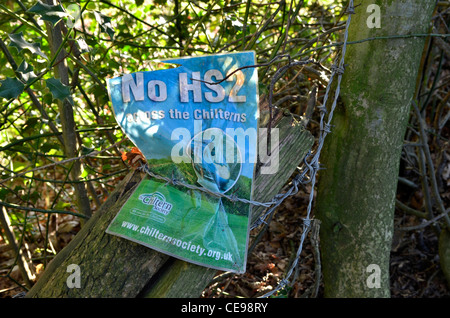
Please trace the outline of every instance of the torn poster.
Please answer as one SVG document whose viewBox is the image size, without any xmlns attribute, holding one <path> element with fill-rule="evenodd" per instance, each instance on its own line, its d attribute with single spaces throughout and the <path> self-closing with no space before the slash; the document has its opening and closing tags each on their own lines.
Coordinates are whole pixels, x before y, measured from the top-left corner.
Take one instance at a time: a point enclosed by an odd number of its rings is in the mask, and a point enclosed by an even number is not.
<svg viewBox="0 0 450 318">
<path fill-rule="evenodd" d="M 142 180 L 107 229 L 107 233 L 130 240 L 183 260 L 207 267 L 240 273 L 245 272 L 247 253 L 251 205 L 237 200 L 228 200 L 224 195 L 250 200 L 252 196 L 254 170 L 257 156 L 258 100 L 258 78 L 254 51 L 174 59 L 162 61 L 177 67 L 129 74 L 108 80 L 108 90 L 117 122 L 128 137 L 145 156 L 150 171 L 157 175 L 165 176 L 183 183 L 188 186 L 176 186 L 148 176 Z"/>
</svg>

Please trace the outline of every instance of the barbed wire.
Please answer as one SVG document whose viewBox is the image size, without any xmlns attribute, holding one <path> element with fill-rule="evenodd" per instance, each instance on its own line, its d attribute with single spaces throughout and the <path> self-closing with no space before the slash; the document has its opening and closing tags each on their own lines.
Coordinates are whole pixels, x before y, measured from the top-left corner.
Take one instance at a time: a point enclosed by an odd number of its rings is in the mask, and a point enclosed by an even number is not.
<svg viewBox="0 0 450 318">
<path fill-rule="evenodd" d="M 261 297 L 269 297 L 289 284 L 289 280 L 292 274 L 297 267 L 306 237 L 311 228 L 311 223 L 315 221 L 310 217 L 314 196 L 314 189 L 317 171 L 320 169 L 319 160 L 320 154 L 327 134 L 331 132 L 330 125 L 340 92 L 340 85 L 345 66 L 345 58 L 348 36 L 348 31 L 351 20 L 351 15 L 355 13 L 354 10 L 353 0 L 350 0 L 347 10 L 348 18 L 346 24 L 340 60 L 338 65 L 334 64 L 331 68 L 332 72 L 326 90 L 322 106 L 318 107 L 320 112 L 320 129 L 318 142 L 318 146 L 314 155 L 310 151 L 304 159 L 305 170 L 294 178 L 291 189 L 297 191 L 299 183 L 303 183 L 305 177 L 309 172 L 309 180 L 306 180 L 307 183 L 311 183 L 311 188 L 306 216 L 303 220 L 303 229 L 296 255 L 294 260 L 285 277 L 279 282 L 278 286 Z M 324 123 L 327 112 L 326 106 L 334 78 L 337 74 L 337 83 L 333 102 L 330 108 L 326 123 Z M 311 156 L 312 160 L 308 161 Z"/>
<path fill-rule="evenodd" d="M 183 182 L 175 178 L 171 178 L 159 175 L 155 173 L 150 170 L 147 164 L 142 162 L 140 166 L 139 165 L 137 169 L 147 174 L 152 177 L 166 182 L 166 184 L 170 184 L 176 186 L 181 186 L 192 190 L 201 191 L 209 194 L 215 197 L 224 198 L 229 200 L 233 202 L 239 201 L 244 203 L 258 206 L 269 207 L 276 203 L 278 201 L 275 199 L 269 202 L 260 202 L 241 198 L 233 194 L 231 195 L 227 195 L 223 193 L 217 192 L 212 191 L 206 188 L 186 183 Z"/>
<path fill-rule="evenodd" d="M 274 196 L 272 200 L 268 202 L 261 202 L 240 198 L 234 195 L 228 195 L 218 192 L 211 191 L 205 188 L 185 183 L 176 179 L 158 175 L 150 170 L 147 164 L 143 163 L 137 168 L 154 178 L 165 181 L 169 184 L 177 186 L 182 186 L 194 190 L 205 192 L 213 196 L 225 198 L 231 201 L 238 201 L 257 206 L 261 206 L 269 208 L 264 214 L 256 219 L 250 226 L 250 231 L 263 224 L 267 224 L 266 220 L 287 197 L 294 195 L 298 192 L 300 184 L 311 184 L 311 190 L 309 194 L 309 200 L 306 213 L 306 217 L 303 218 L 303 229 L 298 249 L 297 248 L 296 256 L 285 277 L 279 282 L 277 287 L 262 296 L 262 298 L 269 297 L 289 284 L 289 280 L 292 274 L 297 267 L 303 247 L 304 242 L 311 228 L 312 222 L 318 221 L 311 218 L 311 214 L 314 197 L 314 189 L 318 170 L 320 170 L 319 158 L 327 134 L 331 132 L 331 122 L 340 92 L 340 84 L 345 68 L 345 57 L 348 35 L 348 30 L 351 20 L 351 16 L 354 12 L 353 0 L 350 0 L 347 10 L 348 18 L 346 23 L 342 45 L 342 49 L 338 65 L 333 64 L 331 68 L 331 74 L 326 89 L 322 106 L 317 107 L 320 113 L 320 130 L 316 149 L 314 153 L 309 151 L 303 160 L 304 168 L 293 179 L 289 188 L 284 193 L 280 193 Z M 268 126 L 268 142 L 270 139 L 270 133 L 272 121 L 272 112 L 273 106 L 272 102 L 273 90 L 275 84 L 288 68 L 300 65 L 304 65 L 315 62 L 313 60 L 295 61 L 289 57 L 287 64 L 276 71 L 270 83 L 269 96 L 269 104 L 270 118 Z M 326 107 L 333 82 L 335 77 L 337 77 L 337 83 L 329 114 Z M 245 66 L 245 68 L 253 67 L 268 66 L 277 60 L 282 56 L 277 56 L 269 62 L 259 65 Z M 285 53 L 282 57 L 286 57 Z"/>
</svg>

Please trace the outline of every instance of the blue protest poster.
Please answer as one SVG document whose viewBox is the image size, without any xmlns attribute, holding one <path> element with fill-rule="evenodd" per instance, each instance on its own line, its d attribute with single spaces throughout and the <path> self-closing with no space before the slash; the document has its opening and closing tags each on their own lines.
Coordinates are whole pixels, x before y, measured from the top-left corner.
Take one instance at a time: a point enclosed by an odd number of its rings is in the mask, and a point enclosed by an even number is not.
<svg viewBox="0 0 450 318">
<path fill-rule="evenodd" d="M 240 273 L 245 272 L 247 254 L 249 221 L 251 204 L 222 197 L 228 195 L 249 200 L 252 196 L 254 170 L 257 156 L 258 100 L 258 80 L 253 51 L 165 60 L 176 67 L 154 71 L 137 72 L 108 80 L 108 89 L 117 122 L 129 138 L 143 154 L 152 173 L 180 181 L 185 185 L 175 186 L 151 177 L 144 178 L 109 226 L 106 233 L 119 236 L 181 259 L 203 266 Z"/>
</svg>

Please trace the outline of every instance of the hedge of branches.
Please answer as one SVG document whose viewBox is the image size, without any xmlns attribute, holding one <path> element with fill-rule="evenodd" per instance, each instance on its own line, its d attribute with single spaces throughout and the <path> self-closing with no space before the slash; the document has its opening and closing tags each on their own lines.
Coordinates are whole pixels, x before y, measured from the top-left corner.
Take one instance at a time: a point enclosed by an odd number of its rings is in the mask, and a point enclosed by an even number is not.
<svg viewBox="0 0 450 318">
<path fill-rule="evenodd" d="M 122 159 L 122 153 L 130 150 L 132 146 L 115 122 L 106 88 L 105 79 L 137 71 L 155 70 L 161 66 L 157 59 L 247 50 L 254 50 L 259 64 L 265 64 L 277 56 L 285 56 L 269 66 L 258 68 L 261 96 L 265 95 L 272 75 L 289 57 L 295 59 L 311 58 L 318 62 L 311 66 L 290 68 L 275 87 L 274 106 L 283 109 L 296 120 L 302 120 L 307 111 L 307 97 L 316 86 L 319 106 L 330 73 L 329 68 L 339 49 L 339 43 L 345 20 L 345 1 L 284 1 L 241 1 L 237 0 L 189 1 L 136 0 L 106 1 L 9 0 L 0 4 L 0 170 L 0 202 L 2 221 L 1 277 L 10 284 L 0 285 L 0 290 L 17 292 L 31 287 L 50 260 L 68 243 L 84 222 L 106 199 L 111 191 L 130 169 Z M 448 44 L 442 39 L 430 39 L 429 49 L 424 60 L 418 88 L 417 107 L 413 112 L 404 158 L 406 171 L 400 180 L 416 189 L 423 189 L 424 205 L 411 207 L 408 195 L 399 197 L 398 206 L 421 218 L 430 219 L 432 210 L 448 207 L 448 153 L 444 150 L 448 142 Z M 433 20 L 436 30 L 432 33 L 447 33 L 448 6 L 441 3 Z M 418 148 L 418 143 L 429 147 Z M 311 119 L 314 130 L 314 114 Z"/>
</svg>

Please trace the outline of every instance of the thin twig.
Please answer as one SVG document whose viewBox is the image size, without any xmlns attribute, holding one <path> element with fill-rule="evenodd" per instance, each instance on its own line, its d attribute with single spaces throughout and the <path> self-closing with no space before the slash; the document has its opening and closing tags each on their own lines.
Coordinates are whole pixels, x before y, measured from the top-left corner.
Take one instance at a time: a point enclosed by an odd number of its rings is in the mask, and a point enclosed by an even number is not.
<svg viewBox="0 0 450 318">
<path fill-rule="evenodd" d="M 119 145 L 128 139 L 124 139 L 104 149 L 98 151 L 94 151 L 88 154 L 77 157 L 75 157 L 64 160 L 50 164 L 38 167 L 25 171 L 16 174 L 16 175 L 8 177 L 7 179 L 0 180 L 0 184 L 4 183 L 10 179 L 20 177 L 31 172 L 32 172 L 53 167 L 58 165 L 62 165 L 73 161 L 81 160 L 88 157 L 92 157 L 109 150 Z"/>
<path fill-rule="evenodd" d="M 441 215 L 445 216 L 445 220 L 449 229 L 450 229 L 450 219 L 446 213 L 442 200 L 440 196 L 439 191 L 436 180 L 436 176 L 434 167 L 431 156 L 430 150 L 428 146 L 427 137 L 425 130 L 425 126 L 426 124 L 423 118 L 420 113 L 420 111 L 416 103 L 413 100 L 412 104 L 416 114 L 418 120 L 420 136 L 421 140 L 423 146 L 421 148 L 424 154 L 429 173 L 429 177 L 431 185 L 432 190 L 432 194 L 437 204 L 437 206 L 441 213 Z M 424 183 L 427 183 L 426 177 L 424 177 Z"/>
<path fill-rule="evenodd" d="M 430 220 L 426 221 L 419 225 L 407 227 L 402 227 L 398 229 L 401 231 L 406 231 L 422 229 L 434 223 L 438 220 L 444 217 L 448 217 L 448 215 L 450 211 L 450 209 L 447 209 L 445 212 L 437 216 Z"/>
<path fill-rule="evenodd" d="M 74 212 L 61 210 L 49 210 L 31 207 L 24 206 L 20 206 L 18 205 L 0 201 L 0 206 L 8 207 L 14 209 L 29 211 L 39 212 L 48 213 L 63 214 L 67 214 L 75 216 L 82 218 L 87 218 L 87 216 L 85 215 Z"/>
</svg>

